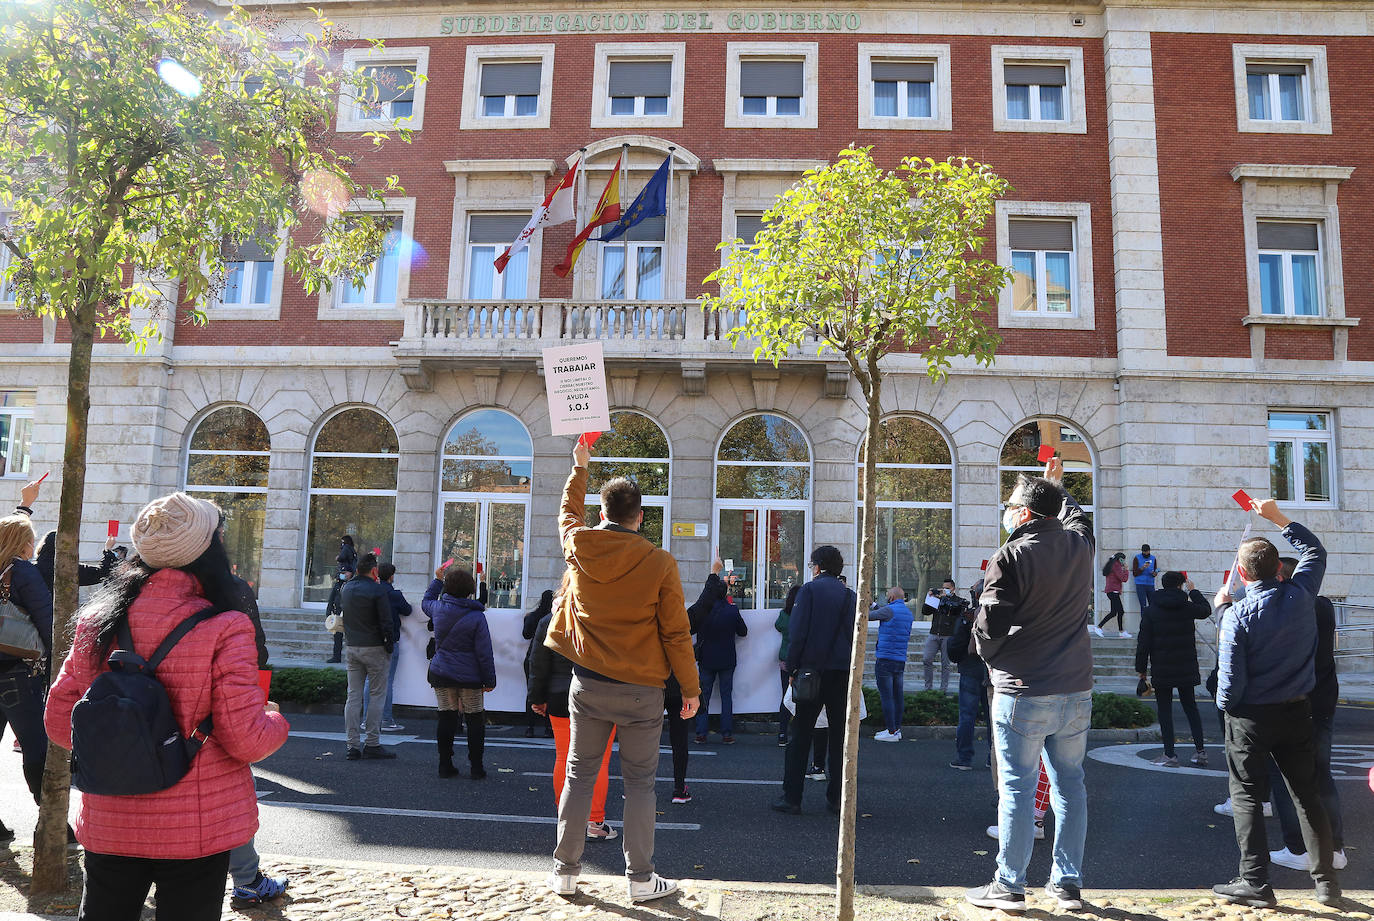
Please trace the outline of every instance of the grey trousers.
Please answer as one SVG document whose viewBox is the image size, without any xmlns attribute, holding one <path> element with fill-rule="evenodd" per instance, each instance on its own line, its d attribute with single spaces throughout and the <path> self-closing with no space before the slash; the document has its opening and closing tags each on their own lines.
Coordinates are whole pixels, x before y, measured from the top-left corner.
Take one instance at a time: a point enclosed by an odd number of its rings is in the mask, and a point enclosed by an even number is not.
<svg viewBox="0 0 1374 921">
<path fill-rule="evenodd" d="M 949 637 L 929 635 L 925 641 L 922 655 L 924 671 L 924 684 L 926 690 L 931 690 L 933 685 L 934 665 L 937 656 L 940 664 L 940 688 L 942 693 L 948 693 L 949 679 L 952 664 L 948 658 L 947 651 Z"/>
<path fill-rule="evenodd" d="M 344 713 L 347 744 L 350 748 L 359 748 L 360 723 L 363 719 L 363 702 L 364 680 L 368 680 L 370 692 L 366 714 L 366 746 L 380 745 L 380 725 L 387 689 L 390 655 L 383 646 L 348 647 L 345 652 L 348 684 L 348 690 Z"/>
<path fill-rule="evenodd" d="M 557 843 L 554 853 L 556 873 L 567 875 L 579 875 L 595 782 L 612 728 L 616 730 L 624 786 L 623 843 L 627 877 L 640 883 L 652 878 L 656 812 L 655 783 L 664 711 L 664 689 L 573 677 L 569 696 L 571 736 L 564 789 L 558 807 Z"/>
</svg>

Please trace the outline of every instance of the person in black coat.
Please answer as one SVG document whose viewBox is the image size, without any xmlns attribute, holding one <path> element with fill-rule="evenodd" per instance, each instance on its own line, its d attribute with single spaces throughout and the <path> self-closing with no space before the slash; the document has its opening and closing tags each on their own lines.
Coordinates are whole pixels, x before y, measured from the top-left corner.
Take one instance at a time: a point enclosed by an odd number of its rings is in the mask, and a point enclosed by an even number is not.
<svg viewBox="0 0 1374 921">
<path fill-rule="evenodd" d="M 1191 762 L 1202 767 L 1207 764 L 1201 720 L 1194 696 L 1194 689 L 1201 681 L 1196 649 L 1195 622 L 1211 617 L 1212 611 L 1206 599 L 1181 572 L 1167 571 L 1161 578 L 1162 589 L 1154 593 L 1141 616 L 1135 663 L 1137 673 L 1144 678 L 1148 669 L 1156 694 L 1156 702 L 1164 748 L 1164 754 L 1152 763 L 1175 768 L 1179 763 L 1175 753 L 1172 700 L 1175 689 L 1189 722 L 1196 750 Z"/>
<path fill-rule="evenodd" d="M 525 614 L 522 626 L 522 638 L 529 641 L 523 663 L 523 671 L 528 685 L 531 673 L 531 664 L 534 653 L 535 639 L 539 623 L 551 613 L 554 594 L 553 590 L 545 590 L 541 595 L 539 603 L 535 608 Z M 552 737 L 552 731 L 547 716 L 541 717 L 529 706 L 532 702 L 527 699 L 527 726 L 525 732 L 525 737 L 533 737 L 536 724 L 542 719 L 545 727 L 545 737 Z"/>
<path fill-rule="evenodd" d="M 346 534 L 340 538 L 340 550 L 336 558 L 337 567 L 336 579 L 326 606 L 326 618 L 331 614 L 342 615 L 341 592 L 344 583 L 355 575 L 358 561 L 358 557 L 353 536 Z M 343 632 L 338 632 L 333 635 L 333 648 L 331 656 L 324 661 L 333 664 L 340 664 L 344 641 Z"/>
<path fill-rule="evenodd" d="M 79 585 L 84 587 L 100 584 L 108 577 L 119 559 L 114 549 L 116 538 L 111 536 L 106 539 L 101 563 L 97 566 L 79 564 Z M 56 543 L 56 531 L 52 530 L 46 533 L 39 544 L 34 563 L 51 593 L 53 586 L 54 578 Z"/>
<path fill-rule="evenodd" d="M 959 712 L 955 738 L 956 746 L 956 759 L 949 765 L 954 769 L 964 771 L 973 770 L 973 743 L 977 720 L 981 717 L 990 728 L 990 714 L 987 687 L 987 666 L 973 648 L 972 631 L 977 598 L 981 593 L 984 582 L 980 580 L 972 589 L 974 605 L 963 608 L 948 645 L 947 656 L 957 666 L 959 674 Z"/>
<path fill-rule="evenodd" d="M 697 650 L 703 703 L 697 715 L 695 742 L 705 743 L 709 728 L 709 704 L 713 687 L 719 682 L 721 707 L 719 727 L 723 744 L 733 744 L 733 676 L 737 663 L 736 638 L 748 635 L 747 626 L 731 595 L 736 579 L 735 573 L 720 574 L 723 564 L 717 556 L 699 599 L 692 607 L 699 611 L 706 610 L 705 615 L 696 618 L 698 643 Z"/>
</svg>

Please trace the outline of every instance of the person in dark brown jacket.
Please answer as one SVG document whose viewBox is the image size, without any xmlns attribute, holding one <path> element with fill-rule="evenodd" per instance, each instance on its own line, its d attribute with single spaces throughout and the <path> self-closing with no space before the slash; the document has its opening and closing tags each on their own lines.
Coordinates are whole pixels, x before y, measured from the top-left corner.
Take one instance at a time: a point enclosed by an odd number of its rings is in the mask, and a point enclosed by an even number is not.
<svg viewBox="0 0 1374 921">
<path fill-rule="evenodd" d="M 601 489 L 601 525 L 585 527 L 584 508 L 590 451 L 580 440 L 574 451 L 574 466 L 564 489 L 559 530 L 568 571 L 567 590 L 559 594 L 544 644 L 573 662 L 573 678 L 569 694 L 572 746 L 567 765 L 567 782 L 560 802 L 555 867 L 547 883 L 557 895 L 575 896 L 595 780 L 613 728 L 618 736 L 624 787 L 624 850 L 631 901 L 640 902 L 672 895 L 678 885 L 654 873 L 655 781 L 664 711 L 664 683 L 671 673 L 682 688 L 682 718 L 689 719 L 698 709 L 700 689 L 681 581 L 675 559 L 637 533 L 644 519 L 639 488 L 630 479 L 614 478 Z"/>
</svg>

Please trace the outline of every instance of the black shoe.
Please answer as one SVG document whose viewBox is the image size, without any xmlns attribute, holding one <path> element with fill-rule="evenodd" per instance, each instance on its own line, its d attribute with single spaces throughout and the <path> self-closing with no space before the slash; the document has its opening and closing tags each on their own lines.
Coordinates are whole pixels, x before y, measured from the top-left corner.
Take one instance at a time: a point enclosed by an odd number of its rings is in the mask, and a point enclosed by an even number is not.
<svg viewBox="0 0 1374 921">
<path fill-rule="evenodd" d="M 1084 907 L 1079 886 L 1065 881 L 1056 884 L 1051 881 L 1046 884 L 1045 891 L 1046 895 L 1057 900 L 1059 909 L 1072 910 L 1079 910 Z"/>
<path fill-rule="evenodd" d="M 771 809 L 774 811 L 787 814 L 800 814 L 802 811 L 800 804 L 795 805 L 789 802 L 784 798 L 780 798 L 771 804 Z"/>
<path fill-rule="evenodd" d="M 387 749 L 380 745 L 370 745 L 364 747 L 360 756 L 367 759 L 388 760 L 397 758 L 396 753 Z"/>
<path fill-rule="evenodd" d="M 965 898 L 969 903 L 982 908 L 995 908 L 1011 913 L 1020 913 L 1026 909 L 1026 902 L 1024 894 L 1010 891 L 999 882 L 995 880 L 985 886 L 966 891 Z"/>
<path fill-rule="evenodd" d="M 788 743 L 788 737 L 784 734 L 778 734 L 778 747 L 786 747 Z"/>
<path fill-rule="evenodd" d="M 459 770 L 452 763 L 444 764 L 440 763 L 438 770 L 438 777 L 447 779 L 461 776 Z"/>
<path fill-rule="evenodd" d="M 362 756 L 362 752 L 357 748 L 349 747 L 345 755 L 346 760 L 353 761 L 359 760 Z"/>
<path fill-rule="evenodd" d="M 535 734 L 533 726 L 528 726 L 525 731 L 525 737 L 529 738 L 533 738 Z"/>
<path fill-rule="evenodd" d="M 1267 883 L 1258 887 L 1239 877 L 1228 883 L 1213 886 L 1212 891 L 1218 896 L 1230 902 L 1251 907 L 1276 907 L 1277 900 L 1271 886 Z"/>
<path fill-rule="evenodd" d="M 7 843 L 15 839 L 15 835 L 14 831 L 3 824 L 3 822 L 0 822 L 0 844 Z"/>
<path fill-rule="evenodd" d="M 475 780 L 485 779 L 487 777 L 487 773 L 482 765 L 473 764 L 475 765 L 471 765 L 471 778 Z"/>
<path fill-rule="evenodd" d="M 1321 904 L 1332 907 L 1340 907 L 1343 903 L 1343 897 L 1342 892 L 1338 885 L 1331 883 L 1326 884 L 1318 883 L 1315 888 L 1315 899 Z"/>
<path fill-rule="evenodd" d="M 324 660 L 326 664 L 342 664 L 341 658 L 330 657 Z"/>
</svg>

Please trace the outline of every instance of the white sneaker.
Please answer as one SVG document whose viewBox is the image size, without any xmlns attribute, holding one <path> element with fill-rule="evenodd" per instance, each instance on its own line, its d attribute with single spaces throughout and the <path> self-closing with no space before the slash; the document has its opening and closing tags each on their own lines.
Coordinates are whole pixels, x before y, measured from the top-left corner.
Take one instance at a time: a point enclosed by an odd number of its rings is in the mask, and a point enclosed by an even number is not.
<svg viewBox="0 0 1374 921">
<path fill-rule="evenodd" d="M 605 822 L 600 823 L 596 823 L 589 821 L 587 824 L 587 840 L 613 840 L 619 837 L 619 833 Z"/>
<path fill-rule="evenodd" d="M 551 872 L 546 879 L 546 884 L 551 892 L 557 895 L 567 897 L 576 895 L 577 889 L 577 876 L 573 875 Z"/>
<path fill-rule="evenodd" d="M 1045 840 L 1046 834 L 1043 820 L 1036 820 L 1034 824 L 1035 828 L 1034 836 L 1034 840 Z M 987 827 L 986 832 L 989 837 L 995 840 L 1000 840 L 998 824 Z"/>
<path fill-rule="evenodd" d="M 880 742 L 900 742 L 902 738 L 900 730 L 895 732 L 882 731 L 875 734 L 874 739 Z"/>
<path fill-rule="evenodd" d="M 1234 816 L 1234 811 L 1231 798 L 1226 799 L 1228 800 L 1214 806 L 1214 812 L 1221 815 L 1228 816 Z M 1263 816 L 1272 818 L 1273 812 L 1271 803 L 1267 802 L 1263 804 Z"/>
<path fill-rule="evenodd" d="M 811 770 L 805 775 L 808 779 L 816 781 L 827 781 L 827 775 L 825 771 L 821 770 Z"/>
<path fill-rule="evenodd" d="M 1291 869 L 1303 871 L 1308 871 L 1307 854 L 1299 855 L 1294 854 L 1285 846 L 1282 850 L 1268 852 L 1271 863 Z"/>
<path fill-rule="evenodd" d="M 631 900 L 636 903 L 653 900 L 665 897 L 677 892 L 678 888 L 677 882 L 665 879 L 654 873 L 649 880 L 641 882 L 630 880 L 629 885 L 629 892 Z"/>
<path fill-rule="evenodd" d="M 1131 639 L 1133 635 L 1123 630 L 1119 632 L 1119 638 L 1124 639 Z"/>
<path fill-rule="evenodd" d="M 1093 636 L 1101 638 L 1105 636 L 1100 627 L 1089 622 L 1088 629 Z"/>
<path fill-rule="evenodd" d="M 1342 870 L 1346 868 L 1348 861 L 1344 849 L 1333 851 L 1333 860 L 1332 865 L 1334 870 Z"/>
</svg>

